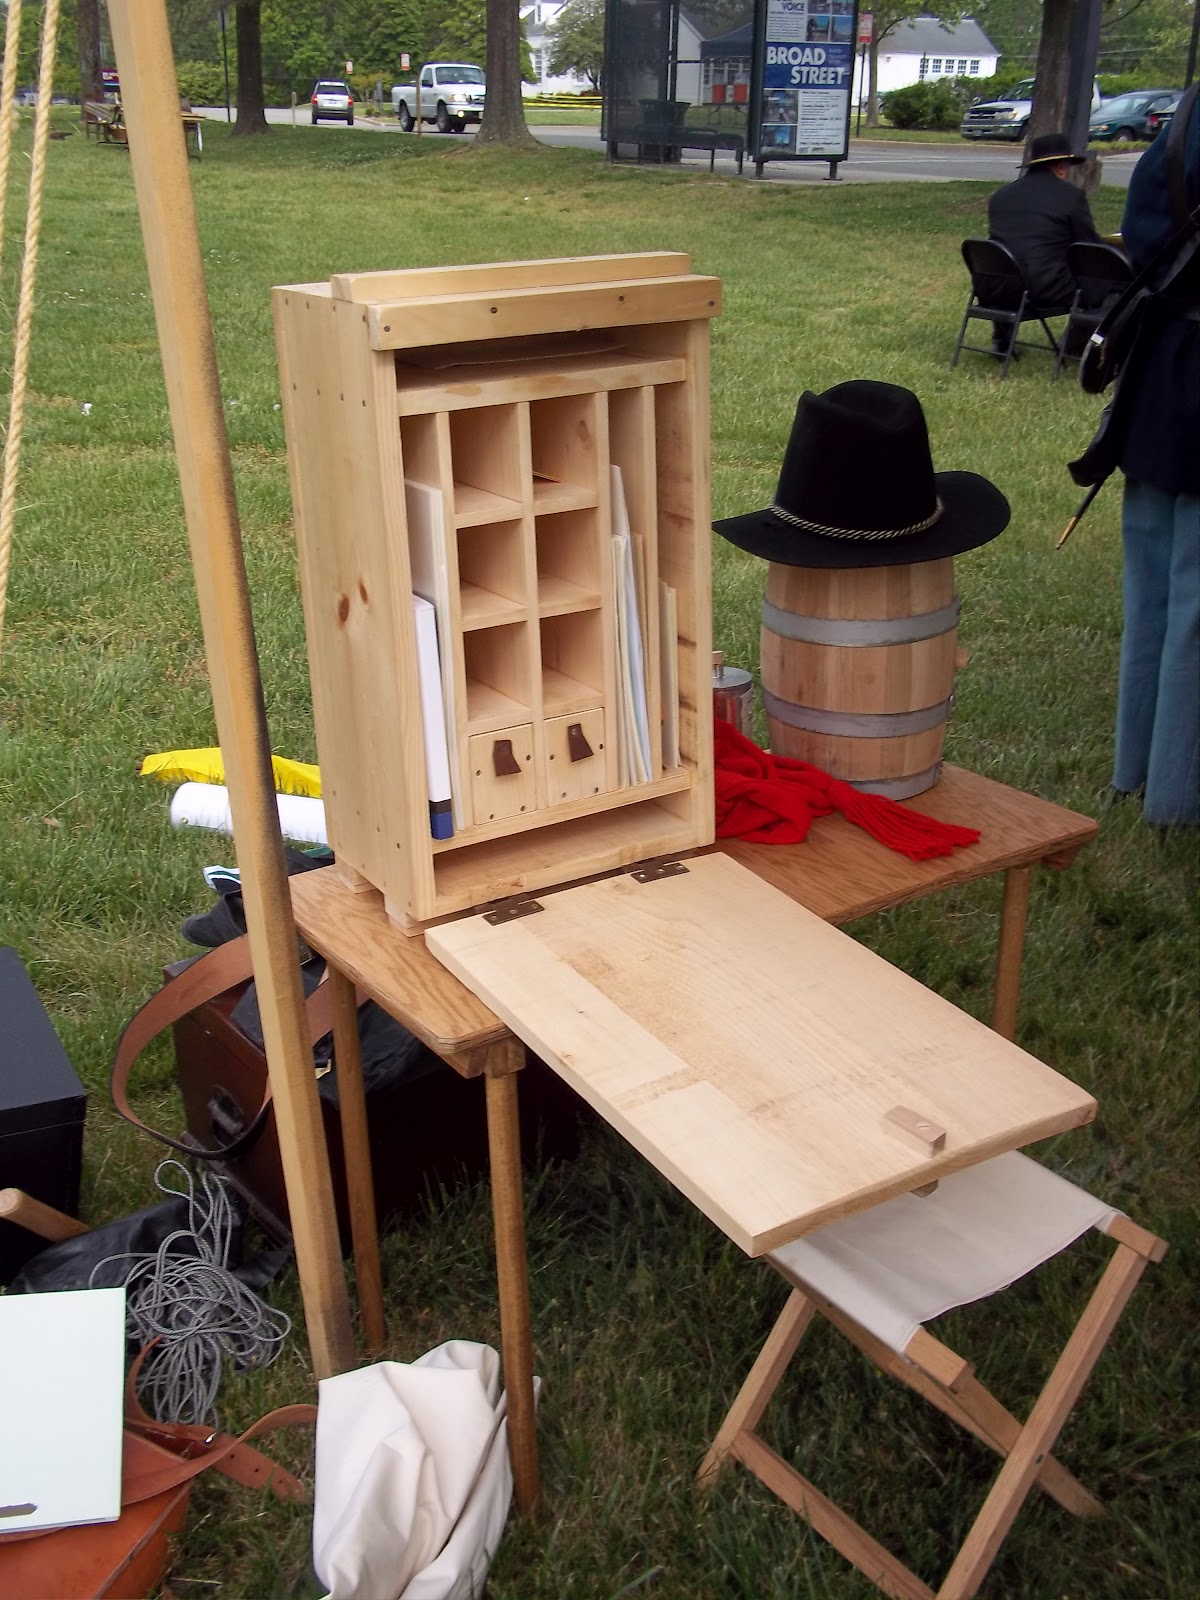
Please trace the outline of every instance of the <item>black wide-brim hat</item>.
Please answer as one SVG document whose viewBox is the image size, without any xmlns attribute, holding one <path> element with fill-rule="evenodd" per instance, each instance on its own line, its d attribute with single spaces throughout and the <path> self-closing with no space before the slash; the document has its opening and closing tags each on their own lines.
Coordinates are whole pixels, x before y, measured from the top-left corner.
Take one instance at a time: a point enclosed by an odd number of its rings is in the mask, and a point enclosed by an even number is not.
<svg viewBox="0 0 1200 1600">
<path fill-rule="evenodd" d="M 1024 162 L 1025 170 L 1047 163 L 1053 164 L 1064 161 L 1074 165 L 1082 164 L 1086 160 L 1086 156 L 1075 152 L 1068 138 L 1063 133 L 1052 133 L 1038 136 L 1031 140 Z"/>
<path fill-rule="evenodd" d="M 1011 514 L 1007 499 L 988 479 L 970 472 L 934 472 L 925 417 L 915 393 L 898 386 L 867 379 L 838 384 L 819 395 L 807 391 L 800 397 L 773 504 L 760 511 L 718 521 L 715 530 L 737 546 L 773 562 L 802 567 L 838 568 L 901 565 L 952 556 L 988 543 L 1006 528 Z"/>
</svg>

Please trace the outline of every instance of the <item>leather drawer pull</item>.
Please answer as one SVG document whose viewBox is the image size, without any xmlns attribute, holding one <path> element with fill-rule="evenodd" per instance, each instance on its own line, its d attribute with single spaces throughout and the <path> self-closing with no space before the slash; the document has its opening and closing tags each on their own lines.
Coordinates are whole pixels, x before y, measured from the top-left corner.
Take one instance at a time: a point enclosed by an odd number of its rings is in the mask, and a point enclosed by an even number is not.
<svg viewBox="0 0 1200 1600">
<path fill-rule="evenodd" d="M 567 725 L 567 745 L 569 757 L 572 763 L 593 757 L 594 752 L 583 731 L 582 724 L 577 722 Z"/>
<path fill-rule="evenodd" d="M 495 776 L 499 777 L 520 774 L 521 768 L 513 752 L 511 739 L 496 739 L 493 744 L 493 762 Z"/>
</svg>

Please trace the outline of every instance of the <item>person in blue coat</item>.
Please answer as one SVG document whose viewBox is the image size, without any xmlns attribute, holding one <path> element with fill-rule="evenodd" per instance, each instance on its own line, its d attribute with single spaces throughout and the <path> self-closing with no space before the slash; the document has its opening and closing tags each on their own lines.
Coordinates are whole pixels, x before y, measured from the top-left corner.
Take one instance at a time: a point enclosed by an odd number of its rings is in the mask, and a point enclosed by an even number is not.
<svg viewBox="0 0 1200 1600">
<path fill-rule="evenodd" d="M 1144 820 L 1157 827 L 1196 826 L 1200 819 L 1200 339 L 1200 249 L 1166 290 L 1151 299 L 1133 360 L 1119 387 L 1122 419 L 1118 464 L 1125 478 L 1122 516 L 1124 621 L 1120 661 L 1113 787 L 1120 794 L 1142 795 Z M 1123 245 L 1138 272 L 1168 243 L 1182 222 L 1178 200 L 1173 203 L 1168 168 L 1169 137 L 1161 135 L 1140 159 L 1130 181 L 1122 228 Z M 1194 212 L 1200 205 L 1200 100 L 1193 99 L 1184 136 L 1186 207 Z"/>
</svg>

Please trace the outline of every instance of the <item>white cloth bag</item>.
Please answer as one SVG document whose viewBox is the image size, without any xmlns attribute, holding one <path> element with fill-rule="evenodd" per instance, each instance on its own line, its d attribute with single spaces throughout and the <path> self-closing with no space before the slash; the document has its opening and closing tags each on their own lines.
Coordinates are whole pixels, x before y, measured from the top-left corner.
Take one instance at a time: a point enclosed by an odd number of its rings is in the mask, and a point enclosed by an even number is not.
<svg viewBox="0 0 1200 1600">
<path fill-rule="evenodd" d="M 512 1488 L 499 1357 L 490 1346 L 455 1339 L 408 1363 L 385 1362 L 320 1381 L 317 1423 L 313 1553 L 315 1571 L 329 1590 L 329 1600 L 478 1600 L 506 1520 Z"/>
</svg>

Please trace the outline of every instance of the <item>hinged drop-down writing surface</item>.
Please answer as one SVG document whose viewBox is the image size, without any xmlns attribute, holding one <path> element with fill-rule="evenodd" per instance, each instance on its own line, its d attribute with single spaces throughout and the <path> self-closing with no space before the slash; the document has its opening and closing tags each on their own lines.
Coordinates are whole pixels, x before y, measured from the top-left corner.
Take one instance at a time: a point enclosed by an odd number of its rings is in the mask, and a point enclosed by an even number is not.
<svg viewBox="0 0 1200 1600">
<path fill-rule="evenodd" d="M 547 895 L 541 915 L 495 927 L 477 915 L 426 930 L 428 948 L 739 1246 L 757 1256 L 806 1231 L 994 1155 L 1090 1121 L 1096 1110 L 1090 1095 L 719 853 L 688 860 L 686 873 L 639 884 L 632 873 Z M 887 1114 L 899 1105 L 946 1133 L 942 1148 L 925 1155 L 897 1136 Z"/>
</svg>

